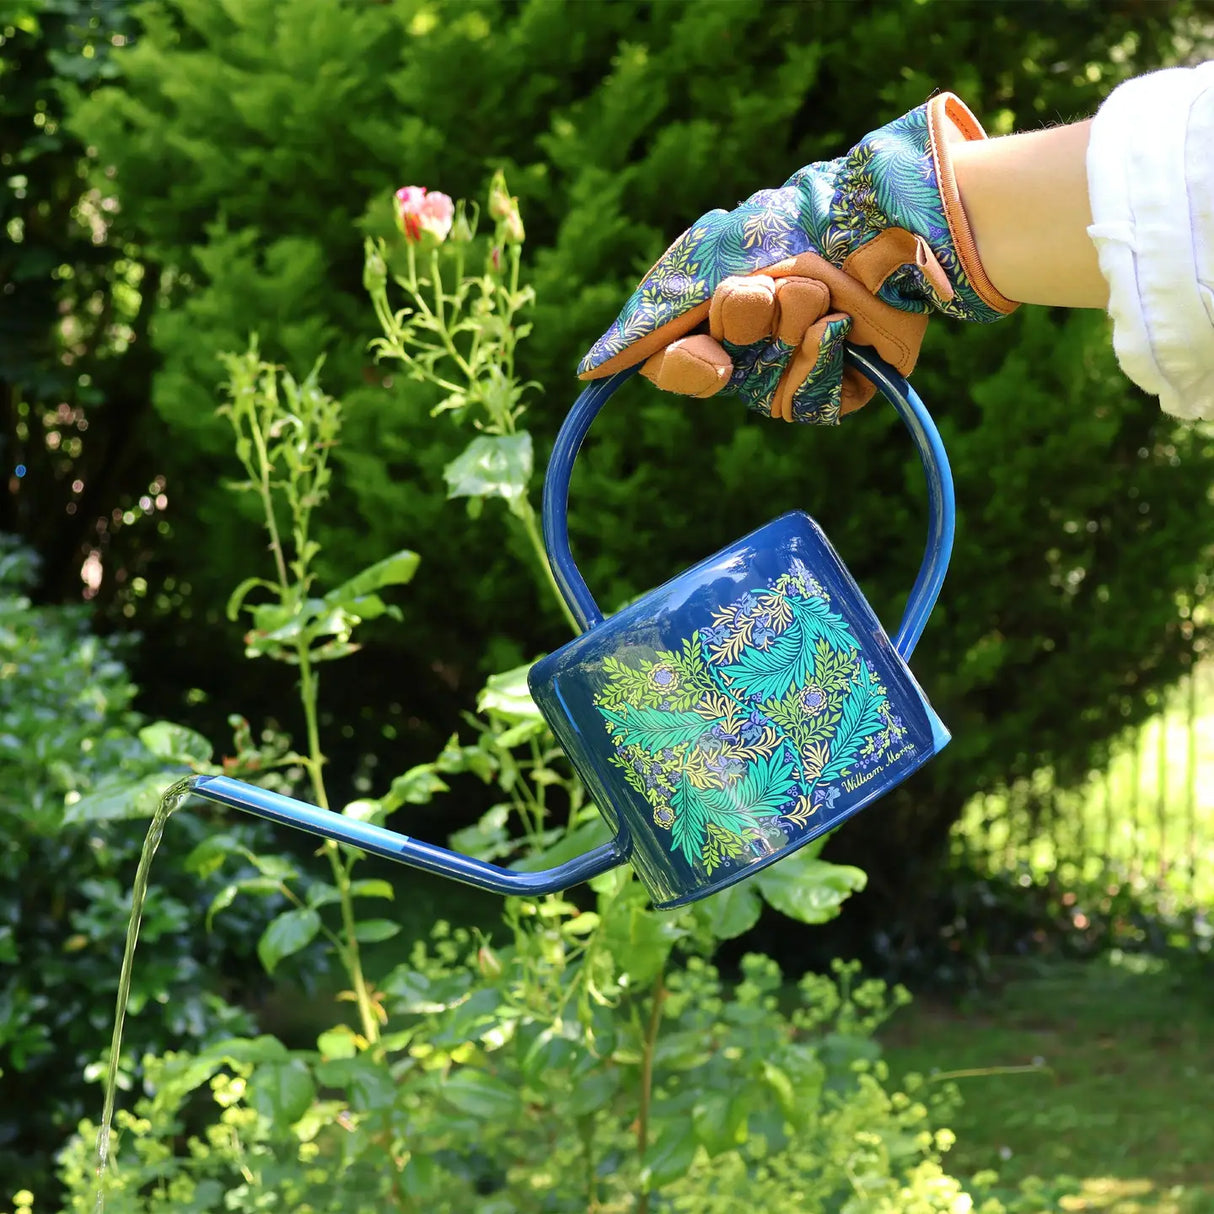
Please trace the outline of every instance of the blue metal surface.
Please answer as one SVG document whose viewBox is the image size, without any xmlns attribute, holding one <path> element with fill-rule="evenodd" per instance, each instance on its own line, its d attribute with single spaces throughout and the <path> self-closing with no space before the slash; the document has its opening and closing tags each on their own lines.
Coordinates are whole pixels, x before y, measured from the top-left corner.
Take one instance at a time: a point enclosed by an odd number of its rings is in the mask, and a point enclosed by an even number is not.
<svg viewBox="0 0 1214 1214">
<path fill-rule="evenodd" d="M 925 555 L 894 639 L 895 646 L 903 658 L 908 660 L 919 640 L 942 587 L 953 548 L 955 531 L 955 496 L 950 464 L 937 427 L 920 398 L 908 382 L 889 366 L 866 349 L 847 347 L 847 359 L 861 370 L 895 407 L 911 434 L 927 478 L 929 515 Z"/>
<path fill-rule="evenodd" d="M 533 665 L 528 679 L 532 695 L 595 802 L 620 837 L 628 839 L 629 858 L 658 908 L 672 908 L 732 885 L 832 829 L 900 783 L 942 749 L 950 736 L 823 531 L 804 513 L 792 512 L 774 520 L 664 584 Z M 814 601 L 843 622 L 849 644 L 835 647 L 834 660 L 848 662 L 848 649 L 878 681 L 899 734 L 879 752 L 822 780 L 809 776 L 805 750 L 797 750 L 798 732 L 815 724 L 792 705 L 801 723 L 780 723 L 763 704 L 718 679 L 717 702 L 728 705 L 726 717 L 704 720 L 702 733 L 690 744 L 696 766 L 732 761 L 738 788 L 748 778 L 736 737 L 749 718 L 756 733 L 770 728 L 796 752 L 804 793 L 813 798 L 800 821 L 791 817 L 793 806 L 785 802 L 776 814 L 748 821 L 744 853 L 721 864 L 681 849 L 672 825 L 684 817 L 685 805 L 669 795 L 692 756 L 684 749 L 678 763 L 663 764 L 658 742 L 643 753 L 619 747 L 603 708 L 616 671 L 626 666 L 637 680 L 688 653 L 708 654 L 707 639 L 721 617 L 804 568 L 824 594 Z M 639 706 L 641 728 L 655 734 L 664 726 L 663 710 Z M 842 748 L 843 704 L 823 744 Z M 688 723 L 692 712 L 669 712 L 675 730 Z M 726 807 L 717 824 L 740 820 Z M 691 711 L 702 711 L 711 700 L 702 700 Z"/>
<path fill-rule="evenodd" d="M 504 895 L 538 896 L 563 890 L 607 871 L 628 859 L 618 842 L 599 847 L 563 865 L 539 872 L 514 872 L 411 837 L 227 777 L 196 777 L 191 780 L 192 795 L 233 808 L 430 872 L 446 876 L 481 889 Z"/>
<path fill-rule="evenodd" d="M 902 376 L 869 350 L 847 346 L 846 359 L 866 375 L 901 416 L 918 451 L 928 481 L 929 527 L 925 555 L 894 640 L 902 658 L 909 658 L 922 633 L 945 578 L 953 544 L 955 525 L 955 501 L 950 466 L 939 432 L 921 399 Z M 604 404 L 640 368 L 632 368 L 593 383 L 579 396 L 558 433 L 546 474 L 542 510 L 544 540 L 556 582 L 583 631 L 598 625 L 604 618 L 570 552 L 567 519 L 568 496 L 574 462 L 589 428 Z"/>
<path fill-rule="evenodd" d="M 546 471 L 542 502 L 542 524 L 545 546 L 554 577 L 561 592 L 583 632 L 601 623 L 604 618 L 571 554 L 569 542 L 567 513 L 569 490 L 574 462 L 589 428 L 605 403 L 621 386 L 641 370 L 639 365 L 593 383 L 578 396 L 559 431 Z"/>
<path fill-rule="evenodd" d="M 569 489 L 575 457 L 596 415 L 636 368 L 594 383 L 575 402 L 556 440 L 545 482 L 542 518 L 546 546 L 557 583 L 584 633 L 533 667 L 529 679 L 532 695 L 600 809 L 627 844 L 632 862 L 659 908 L 677 906 L 733 884 L 827 832 L 898 784 L 946 745 L 950 737 L 906 666 L 943 584 L 953 543 L 955 510 L 950 468 L 938 431 L 919 397 L 899 374 L 869 352 L 848 347 L 847 356 L 894 406 L 909 430 L 928 480 L 929 524 L 924 559 L 892 642 L 820 528 L 803 512 L 786 514 L 683 573 L 605 620 L 570 553 L 567 519 Z M 795 601 L 832 614 L 846 643 L 834 652 L 838 661 L 848 650 L 882 690 L 884 733 L 877 753 L 858 752 L 851 766 L 814 771 L 814 745 L 842 755 L 857 709 L 835 706 L 833 734 L 806 708 L 802 715 L 785 684 L 784 725 L 768 692 L 747 696 L 739 666 L 714 668 L 711 641 L 727 617 L 791 579 L 813 592 L 787 591 Z M 734 763 L 731 777 L 700 786 L 741 789 L 752 772 L 761 781 L 761 764 L 787 754 L 786 771 L 795 771 L 786 788 L 801 790 L 803 805 L 787 798 L 775 814 L 767 804 L 747 818 L 718 799 L 717 821 L 704 807 L 689 809 L 689 762 L 703 774 L 705 762 Z M 697 678 L 716 677 L 718 687 L 698 700 L 662 701 L 644 681 L 651 672 L 672 667 L 666 678 L 675 679 L 679 655 L 692 654 Z M 687 844 L 689 813 L 731 834 L 732 854 L 722 860 L 708 838 L 701 854 Z M 767 729 L 783 739 L 765 756 L 751 761 L 737 731 L 748 712 L 753 736 Z M 770 640 L 748 647 L 760 667 L 774 651 Z M 661 736 L 686 740 L 646 747 L 636 740 Z M 688 741 L 695 732 L 693 711 L 707 716 L 704 734 Z M 712 704 L 732 704 L 713 725 Z M 813 658 L 806 658 L 804 679 L 813 680 Z M 802 745 L 795 740 L 812 736 L 824 740 Z"/>
</svg>

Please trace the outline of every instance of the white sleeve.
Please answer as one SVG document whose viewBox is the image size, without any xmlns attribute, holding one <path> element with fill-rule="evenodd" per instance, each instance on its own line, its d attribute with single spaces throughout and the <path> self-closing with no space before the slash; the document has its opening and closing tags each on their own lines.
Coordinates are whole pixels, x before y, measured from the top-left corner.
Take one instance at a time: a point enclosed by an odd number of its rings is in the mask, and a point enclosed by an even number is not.
<svg viewBox="0 0 1214 1214">
<path fill-rule="evenodd" d="M 1110 288 L 1109 310 L 1114 322 L 1114 349 L 1123 371 L 1144 390 L 1159 397 L 1163 410 L 1184 418 L 1214 420 L 1214 61 L 1196 67 L 1163 70 L 1126 82 L 1111 93 L 1093 119 L 1086 165 L 1093 222 L 1088 231 L 1098 250 L 1100 268 Z"/>
</svg>

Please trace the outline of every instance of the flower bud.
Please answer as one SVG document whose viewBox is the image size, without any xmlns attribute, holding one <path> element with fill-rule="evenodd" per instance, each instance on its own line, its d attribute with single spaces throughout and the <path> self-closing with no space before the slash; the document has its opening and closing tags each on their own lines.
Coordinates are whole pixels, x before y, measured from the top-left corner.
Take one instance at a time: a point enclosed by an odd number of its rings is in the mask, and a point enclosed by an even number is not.
<svg viewBox="0 0 1214 1214">
<path fill-rule="evenodd" d="M 487 945 L 481 945 L 477 951 L 477 965 L 480 972 L 483 977 L 492 979 L 500 976 L 503 970 L 501 961 Z"/>
<path fill-rule="evenodd" d="M 492 218 L 500 220 L 505 218 L 516 206 L 516 201 L 510 197 L 506 184 L 504 172 L 498 168 L 491 179 L 489 197 L 489 212 Z"/>
<path fill-rule="evenodd" d="M 395 195 L 395 208 L 397 225 L 408 243 L 440 245 L 447 237 L 452 228 L 454 212 L 454 205 L 450 197 L 440 192 L 428 192 L 424 187 L 406 186 L 398 190 Z"/>
<path fill-rule="evenodd" d="M 475 235 L 475 212 L 472 221 L 468 219 L 466 204 L 463 200 L 456 204 L 455 216 L 450 235 L 451 243 L 469 243 Z"/>
<path fill-rule="evenodd" d="M 502 239 L 508 244 L 522 244 L 525 239 L 525 231 L 521 216 L 516 206 L 512 213 L 505 218 L 502 223 Z"/>
<path fill-rule="evenodd" d="M 374 295 L 386 287 L 387 279 L 387 266 L 378 244 L 369 239 L 365 243 L 365 254 L 363 280 L 364 289 L 370 294 Z"/>
</svg>

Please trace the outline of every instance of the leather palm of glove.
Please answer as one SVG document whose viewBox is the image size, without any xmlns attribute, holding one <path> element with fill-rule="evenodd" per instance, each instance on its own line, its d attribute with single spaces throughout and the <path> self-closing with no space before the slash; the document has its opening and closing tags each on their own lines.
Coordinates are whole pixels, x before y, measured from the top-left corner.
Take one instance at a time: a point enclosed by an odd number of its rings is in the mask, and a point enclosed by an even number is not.
<svg viewBox="0 0 1214 1214">
<path fill-rule="evenodd" d="M 864 138 L 843 157 L 803 167 L 779 189 L 758 191 L 733 211 L 710 211 L 677 239 L 642 280 L 615 322 L 580 362 L 579 377 L 593 380 L 645 361 L 642 373 L 666 390 L 703 398 L 725 391 L 741 396 L 754 410 L 782 420 L 830 424 L 870 400 L 875 388 L 843 361 L 844 342 L 869 346 L 904 375 L 913 370 L 930 312 L 983 323 L 999 319 L 1018 305 L 1000 295 L 984 272 L 955 184 L 950 145 L 986 137 L 975 117 L 955 95 L 945 93 Z"/>
</svg>

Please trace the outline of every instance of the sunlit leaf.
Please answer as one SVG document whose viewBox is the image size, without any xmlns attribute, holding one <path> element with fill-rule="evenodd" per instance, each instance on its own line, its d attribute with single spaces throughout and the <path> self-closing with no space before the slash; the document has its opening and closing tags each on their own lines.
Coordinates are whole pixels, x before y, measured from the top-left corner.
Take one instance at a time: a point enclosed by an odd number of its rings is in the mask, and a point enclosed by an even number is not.
<svg viewBox="0 0 1214 1214">
<path fill-rule="evenodd" d="M 319 932 L 321 925 L 319 914 L 312 908 L 296 908 L 283 913 L 270 922 L 260 939 L 257 947 L 258 955 L 267 971 L 272 973 L 280 960 L 304 948 Z"/>
<path fill-rule="evenodd" d="M 757 873 L 755 881 L 767 902 L 785 915 L 807 924 L 820 924 L 832 919 L 848 896 L 863 889 L 867 878 L 859 868 L 833 864 L 799 852 Z"/>
<path fill-rule="evenodd" d="M 464 451 L 443 469 L 449 498 L 466 497 L 500 497 L 511 503 L 520 499 L 526 491 L 533 465 L 531 436 L 525 431 L 519 434 L 494 436 L 482 435 L 472 440 Z"/>
</svg>

